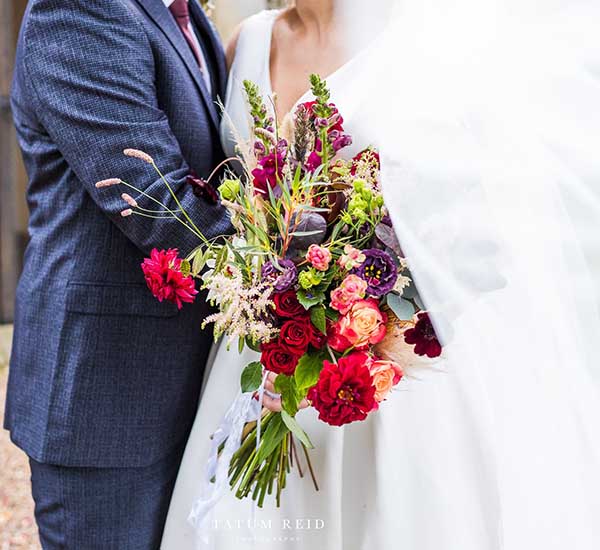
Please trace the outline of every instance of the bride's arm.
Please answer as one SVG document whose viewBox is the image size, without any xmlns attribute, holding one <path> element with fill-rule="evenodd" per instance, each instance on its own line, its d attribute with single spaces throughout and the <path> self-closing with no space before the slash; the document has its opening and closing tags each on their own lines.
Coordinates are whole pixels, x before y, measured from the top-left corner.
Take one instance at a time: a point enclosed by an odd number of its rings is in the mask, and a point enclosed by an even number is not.
<svg viewBox="0 0 600 550">
<path fill-rule="evenodd" d="M 232 35 L 227 44 L 225 53 L 226 55 L 227 67 L 228 71 L 230 70 L 234 60 L 238 41 L 243 24 L 243 21 L 234 30 Z"/>
</svg>

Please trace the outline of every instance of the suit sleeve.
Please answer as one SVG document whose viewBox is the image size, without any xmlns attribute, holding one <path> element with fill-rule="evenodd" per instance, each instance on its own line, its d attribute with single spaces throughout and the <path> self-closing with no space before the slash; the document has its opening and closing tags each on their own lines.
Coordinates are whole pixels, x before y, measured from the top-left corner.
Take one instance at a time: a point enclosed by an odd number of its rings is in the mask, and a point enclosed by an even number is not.
<svg viewBox="0 0 600 550">
<path fill-rule="evenodd" d="M 153 157 L 197 227 L 208 239 L 230 231 L 229 219 L 223 207 L 209 203 L 195 196 L 186 181 L 189 167 L 171 130 L 168 119 L 158 104 L 155 82 L 155 61 L 149 40 L 132 10 L 119 0 L 88 0 L 84 2 L 57 2 L 42 0 L 33 5 L 25 34 L 25 73 L 29 80 L 29 89 L 40 121 L 61 152 L 70 168 L 97 204 L 134 244 L 146 253 L 154 247 L 163 248 L 178 246 L 185 254 L 199 244 L 199 240 L 176 220 L 147 218 L 135 215 L 124 218 L 119 213 L 127 207 L 119 195 L 124 192 L 135 193 L 121 186 L 96 190 L 95 182 L 109 178 L 119 178 L 138 187 L 173 209 L 177 208 L 167 188 L 152 167 L 145 162 L 122 155 L 125 148 L 141 149 Z M 141 197 L 139 202 L 150 209 L 158 206 Z"/>
</svg>

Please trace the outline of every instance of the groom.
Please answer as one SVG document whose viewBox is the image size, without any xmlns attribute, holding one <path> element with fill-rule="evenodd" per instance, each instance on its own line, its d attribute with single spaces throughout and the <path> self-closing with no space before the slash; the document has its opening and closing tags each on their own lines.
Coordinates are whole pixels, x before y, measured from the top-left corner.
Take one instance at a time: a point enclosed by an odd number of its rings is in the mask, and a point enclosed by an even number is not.
<svg viewBox="0 0 600 550">
<path fill-rule="evenodd" d="M 175 221 L 136 216 L 121 218 L 120 213 L 126 206 L 115 187 L 98 192 L 95 182 L 118 176 L 169 204 L 168 192 L 149 165 L 122 155 L 123 148 L 143 149 L 154 158 L 199 228 L 209 237 L 229 232 L 228 218 L 200 181 L 187 178 L 193 173 L 206 178 L 223 157 L 218 138 L 219 115 L 214 101 L 225 93 L 226 69 L 220 41 L 196 0 L 185 0 L 30 0 L 19 39 L 12 97 L 14 118 L 29 177 L 30 241 L 17 294 L 15 329 L 5 423 L 13 441 L 29 455 L 36 517 L 44 550 L 150 550 L 158 547 L 181 455 L 197 406 L 203 370 L 212 339 L 199 331 L 206 310 L 202 299 L 179 312 L 175 305 L 156 302 L 145 286 L 140 264 L 151 249 L 178 246 L 183 255 L 199 243 Z"/>
</svg>

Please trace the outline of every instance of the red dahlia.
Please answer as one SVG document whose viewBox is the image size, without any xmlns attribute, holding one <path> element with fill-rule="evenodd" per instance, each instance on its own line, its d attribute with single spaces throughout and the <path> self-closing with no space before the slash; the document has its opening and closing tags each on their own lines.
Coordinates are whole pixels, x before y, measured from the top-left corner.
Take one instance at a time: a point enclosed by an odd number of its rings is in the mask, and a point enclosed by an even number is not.
<svg viewBox="0 0 600 550">
<path fill-rule="evenodd" d="M 175 303 L 180 310 L 182 307 L 183 303 L 192 303 L 198 293 L 195 287 L 194 281 L 191 276 L 184 276 L 181 270 L 181 265 L 182 261 L 177 255 L 179 250 L 175 249 L 162 250 L 152 249 L 150 258 L 145 258 L 141 266 L 144 273 L 145 279 L 148 287 L 156 298 L 161 302 L 164 300 Z"/>
<path fill-rule="evenodd" d="M 319 414 L 319 419 L 333 426 L 339 426 L 356 421 L 364 420 L 367 416 L 377 405 L 375 399 L 375 389 L 368 365 L 369 357 L 366 353 L 354 352 L 340 359 L 337 364 L 325 361 L 317 385 L 309 391 L 308 397 Z"/>
<path fill-rule="evenodd" d="M 414 352 L 418 355 L 422 356 L 426 355 L 430 358 L 438 357 L 442 351 L 442 347 L 438 339 L 428 313 L 423 312 L 418 314 L 418 320 L 414 328 L 407 330 L 404 334 L 405 342 L 414 346 Z"/>
</svg>

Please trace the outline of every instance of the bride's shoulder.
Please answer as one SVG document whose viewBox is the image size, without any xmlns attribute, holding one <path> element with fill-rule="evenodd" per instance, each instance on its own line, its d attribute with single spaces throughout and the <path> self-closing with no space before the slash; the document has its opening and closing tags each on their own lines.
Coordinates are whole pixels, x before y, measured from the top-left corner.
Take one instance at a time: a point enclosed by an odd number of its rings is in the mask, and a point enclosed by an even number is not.
<svg viewBox="0 0 600 550">
<path fill-rule="evenodd" d="M 283 11 L 275 8 L 268 10 L 263 10 L 243 20 L 234 30 L 226 46 L 226 56 L 229 69 L 235 58 L 238 47 L 245 47 L 243 43 L 247 40 L 255 43 L 261 39 L 266 40 L 270 38 L 271 28 L 274 21 Z"/>
</svg>

